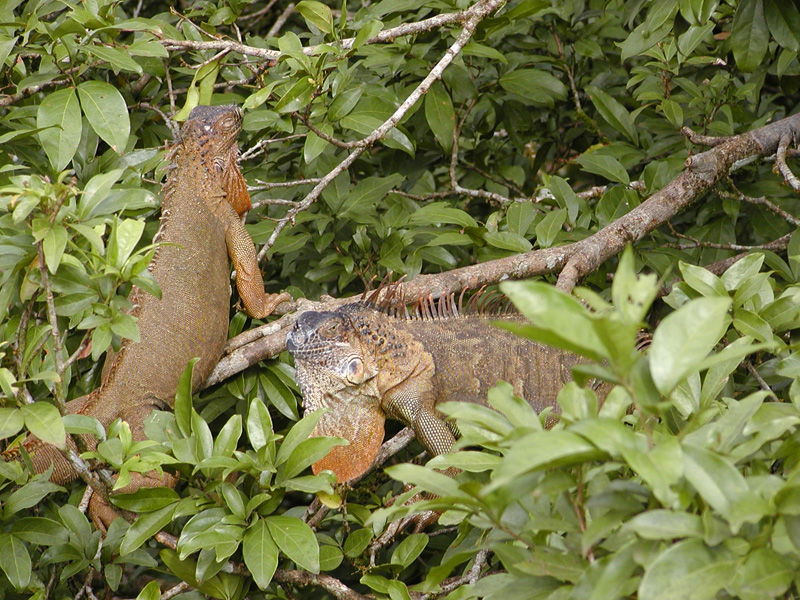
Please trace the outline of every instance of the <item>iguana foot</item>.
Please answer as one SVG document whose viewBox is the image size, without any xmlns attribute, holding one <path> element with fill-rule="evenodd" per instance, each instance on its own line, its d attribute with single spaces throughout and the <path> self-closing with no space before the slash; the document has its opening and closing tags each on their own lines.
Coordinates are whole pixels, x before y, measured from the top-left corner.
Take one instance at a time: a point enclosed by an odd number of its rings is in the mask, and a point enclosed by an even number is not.
<svg viewBox="0 0 800 600">
<path fill-rule="evenodd" d="M 240 297 L 246 313 L 250 316 L 254 318 L 262 319 L 270 315 L 280 303 L 291 301 L 292 299 L 291 295 L 286 292 L 275 294 L 264 294 L 256 299 L 249 297 L 245 297 L 242 293 L 242 289 L 240 288 Z"/>
<path fill-rule="evenodd" d="M 265 313 L 264 316 L 269 316 L 275 310 L 277 306 L 283 302 L 287 302 L 292 300 L 291 295 L 287 292 L 284 292 L 276 294 L 265 294 L 263 304 L 263 308 Z"/>
<path fill-rule="evenodd" d="M 95 492 L 89 501 L 88 512 L 90 518 L 96 527 L 105 535 L 111 523 L 120 516 L 131 522 L 136 517 L 135 513 L 114 507 L 107 502 Z M 115 491 L 112 495 L 135 492 L 142 488 L 168 487 L 174 488 L 178 480 L 174 475 L 165 472 L 160 476 L 153 472 L 147 474 L 131 473 L 131 483 Z"/>
</svg>

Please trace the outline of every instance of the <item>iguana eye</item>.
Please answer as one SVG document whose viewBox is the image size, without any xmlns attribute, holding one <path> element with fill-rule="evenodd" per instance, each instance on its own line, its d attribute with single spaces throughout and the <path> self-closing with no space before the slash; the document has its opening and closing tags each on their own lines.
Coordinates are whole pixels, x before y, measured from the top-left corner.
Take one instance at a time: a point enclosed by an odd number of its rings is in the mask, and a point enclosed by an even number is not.
<svg viewBox="0 0 800 600">
<path fill-rule="evenodd" d="M 345 376 L 348 382 L 354 384 L 358 384 L 364 382 L 364 366 L 362 360 L 358 358 L 351 359 L 346 368 Z"/>
<path fill-rule="evenodd" d="M 323 332 L 324 334 L 329 336 L 336 333 L 338 331 L 339 327 L 339 323 L 335 321 L 330 323 L 325 326 Z"/>
</svg>

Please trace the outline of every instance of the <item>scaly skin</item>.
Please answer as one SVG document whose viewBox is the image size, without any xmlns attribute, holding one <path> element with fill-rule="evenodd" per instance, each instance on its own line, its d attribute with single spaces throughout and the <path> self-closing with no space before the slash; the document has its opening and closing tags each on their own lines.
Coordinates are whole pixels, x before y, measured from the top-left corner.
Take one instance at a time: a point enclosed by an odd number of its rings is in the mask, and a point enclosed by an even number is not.
<svg viewBox="0 0 800 600">
<path fill-rule="evenodd" d="M 158 299 L 138 288 L 132 290 L 132 313 L 138 320 L 140 342 L 123 341 L 120 351 L 109 358 L 100 387 L 87 396 L 68 403 L 69 412 L 94 416 L 107 428 L 117 417 L 129 422 L 135 441 L 144 439 L 143 422 L 153 409 L 167 409 L 173 406 L 179 378 L 191 358 L 200 357 L 193 371 L 193 388 L 200 386 L 219 360 L 227 337 L 230 303 L 230 278 L 229 255 L 237 271 L 237 287 L 247 313 L 259 319 L 270 314 L 278 303 L 290 299 L 288 294 L 269 295 L 265 293 L 253 243 L 240 221 L 239 214 L 250 208 L 250 198 L 237 164 L 238 150 L 236 141 L 241 128 L 242 112 L 235 106 L 199 106 L 193 110 L 171 152 L 172 164 L 164 189 L 162 208 L 162 223 L 155 241 L 160 242 L 150 269 L 161 289 L 162 297 Z M 53 465 L 52 481 L 61 484 L 76 478 L 76 474 L 70 464 L 55 447 L 30 436 L 23 444 L 37 472 L 43 472 Z M 116 516 L 103 502 L 92 502 L 90 514 L 99 526 L 105 525 Z M 170 475 L 160 478 L 137 477 L 122 491 L 131 492 L 140 487 L 174 483 Z M 12 449 L 3 456 L 8 460 L 18 457 L 19 449 Z M 87 446 L 92 449 L 98 444 L 92 436 L 84 436 Z"/>
<path fill-rule="evenodd" d="M 301 314 L 287 339 L 287 346 L 295 360 L 297 380 L 301 387 L 306 413 L 325 407 L 330 410 L 321 418 L 312 434 L 344 437 L 350 445 L 336 447 L 312 467 L 314 474 L 330 468 L 341 482 L 346 482 L 364 473 L 372 464 L 383 440 L 385 418 L 397 419 L 410 427 L 432 456 L 447 453 L 452 448 L 456 433 L 436 409 L 440 402 L 463 401 L 485 405 L 489 387 L 502 380 L 512 383 L 516 394 L 526 399 L 538 411 L 551 406 L 558 412 L 556 396 L 565 383 L 571 380 L 570 368 L 584 360 L 574 354 L 538 344 L 491 325 L 490 320 L 521 320 L 517 315 L 455 314 L 447 308 L 441 316 L 407 318 L 389 315 L 365 303 L 354 303 L 335 311 L 308 312 Z"/>
</svg>

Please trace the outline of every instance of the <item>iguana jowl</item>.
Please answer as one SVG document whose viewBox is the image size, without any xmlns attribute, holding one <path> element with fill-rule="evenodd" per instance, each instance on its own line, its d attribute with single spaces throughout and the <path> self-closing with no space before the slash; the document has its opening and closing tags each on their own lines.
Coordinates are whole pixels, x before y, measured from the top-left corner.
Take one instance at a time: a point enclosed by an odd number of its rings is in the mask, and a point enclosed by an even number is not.
<svg viewBox="0 0 800 600">
<path fill-rule="evenodd" d="M 287 339 L 287 346 L 295 361 L 297 381 L 300 385 L 306 412 L 328 407 L 312 434 L 344 437 L 350 445 L 336 447 L 312 467 L 314 474 L 330 468 L 341 483 L 359 476 L 370 467 L 383 441 L 385 418 L 396 419 L 411 427 L 420 441 L 433 456 L 448 452 L 455 441 L 454 432 L 436 409 L 439 402 L 462 401 L 486 404 L 488 389 L 500 380 L 512 383 L 516 394 L 526 399 L 538 412 L 548 406 L 557 409 L 556 396 L 565 383 L 571 380 L 570 367 L 586 361 L 572 353 L 538 344 L 491 325 L 490 320 L 520 320 L 519 315 L 461 314 L 451 297 L 448 304 L 424 301 L 422 314 L 417 316 L 388 314 L 367 302 L 349 304 L 335 311 L 310 311 L 300 315 Z"/>
<path fill-rule="evenodd" d="M 125 419 L 130 425 L 134 439 L 144 439 L 143 422 L 154 408 L 165 409 L 173 405 L 179 378 L 191 358 L 200 357 L 193 370 L 193 387 L 199 386 L 207 377 L 220 358 L 227 337 L 230 305 L 230 278 L 229 255 L 237 272 L 237 287 L 247 314 L 260 318 L 269 315 L 278 303 L 291 298 L 286 294 L 266 295 L 254 246 L 238 215 L 250 208 L 250 199 L 237 163 L 238 155 L 237 139 L 242 123 L 242 111 L 236 106 L 199 106 L 192 111 L 170 153 L 172 163 L 164 189 L 162 205 L 162 223 L 155 240 L 160 243 L 149 269 L 161 288 L 162 298 L 157 298 L 135 287 L 131 293 L 132 313 L 138 320 L 140 342 L 124 340 L 119 352 L 108 358 L 101 386 L 88 395 L 68 403 L 69 412 L 94 416 L 106 427 L 117 418 Z M 37 472 L 43 472 L 53 465 L 52 480 L 60 484 L 75 479 L 76 472 L 56 448 L 31 437 L 23 442 Z M 138 478 L 124 491 L 132 491 L 148 483 Z M 5 459 L 17 457 L 18 448 L 5 453 Z M 93 438 L 84 436 L 90 449 L 97 444 Z"/>
</svg>

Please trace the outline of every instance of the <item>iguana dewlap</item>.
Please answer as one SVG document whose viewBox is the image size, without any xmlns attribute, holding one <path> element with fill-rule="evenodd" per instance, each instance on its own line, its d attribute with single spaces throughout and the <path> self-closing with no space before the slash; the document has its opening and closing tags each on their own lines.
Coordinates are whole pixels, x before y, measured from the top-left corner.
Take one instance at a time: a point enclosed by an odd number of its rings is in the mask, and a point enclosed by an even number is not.
<svg viewBox="0 0 800 600">
<path fill-rule="evenodd" d="M 149 269 L 161 288 L 162 298 L 157 298 L 135 287 L 131 293 L 132 313 L 138 320 L 140 342 L 124 340 L 119 352 L 110 357 L 100 387 L 88 395 L 67 404 L 70 412 L 94 416 L 106 427 L 117 418 L 125 419 L 130 425 L 134 439 L 144 439 L 143 422 L 154 408 L 164 409 L 172 407 L 180 376 L 192 358 L 200 357 L 193 371 L 193 387 L 198 387 L 207 377 L 220 358 L 227 337 L 230 305 L 230 258 L 237 271 L 237 288 L 247 313 L 258 318 L 269 315 L 278 303 L 290 299 L 288 294 L 269 295 L 265 293 L 253 243 L 242 224 L 238 214 L 250 208 L 250 199 L 237 163 L 238 154 L 237 139 L 242 123 L 242 111 L 236 106 L 199 106 L 192 111 L 170 153 L 172 163 L 164 189 L 162 205 L 162 223 L 155 240 L 160 243 Z M 70 464 L 56 448 L 31 437 L 23 442 L 37 472 L 43 472 L 53 465 L 52 481 L 62 484 L 77 477 Z M 132 491 L 148 483 L 135 482 L 124 491 Z M 14 458 L 20 451 L 12 449 L 6 453 L 5 458 Z M 96 446 L 96 440 L 85 435 L 89 448 Z"/>
<path fill-rule="evenodd" d="M 448 452 L 455 441 L 455 433 L 437 410 L 437 405 L 446 401 L 466 401 L 485 405 L 489 388 L 501 380 L 511 383 L 516 394 L 528 400 L 537 412 L 547 407 L 557 409 L 556 396 L 565 383 L 571 380 L 570 367 L 586 361 L 574 354 L 533 342 L 491 325 L 492 320 L 521 320 L 515 315 L 460 314 L 451 301 L 448 306 L 431 308 L 432 300 L 421 316 L 408 317 L 389 314 L 365 302 L 349 304 L 335 311 L 312 311 L 301 314 L 287 339 L 287 346 L 295 361 L 297 381 L 300 385 L 306 412 L 327 408 L 312 434 L 344 437 L 350 445 L 334 447 L 328 455 L 313 465 L 314 474 L 330 468 L 341 483 L 359 476 L 371 466 L 383 441 L 385 418 L 397 419 L 410 427 L 432 456 Z"/>
</svg>

